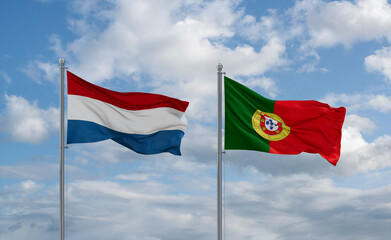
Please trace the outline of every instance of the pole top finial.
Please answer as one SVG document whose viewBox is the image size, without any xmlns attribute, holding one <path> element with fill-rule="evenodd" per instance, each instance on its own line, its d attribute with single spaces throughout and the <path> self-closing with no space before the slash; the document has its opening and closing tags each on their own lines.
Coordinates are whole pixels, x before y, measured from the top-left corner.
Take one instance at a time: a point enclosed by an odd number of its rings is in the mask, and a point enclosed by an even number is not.
<svg viewBox="0 0 391 240">
<path fill-rule="evenodd" d="M 64 58 L 60 58 L 59 61 L 60 64 L 63 65 L 65 64 L 65 59 Z"/>
<path fill-rule="evenodd" d="M 217 69 L 218 71 L 222 71 L 223 65 L 224 64 L 218 63 L 217 65 Z"/>
</svg>

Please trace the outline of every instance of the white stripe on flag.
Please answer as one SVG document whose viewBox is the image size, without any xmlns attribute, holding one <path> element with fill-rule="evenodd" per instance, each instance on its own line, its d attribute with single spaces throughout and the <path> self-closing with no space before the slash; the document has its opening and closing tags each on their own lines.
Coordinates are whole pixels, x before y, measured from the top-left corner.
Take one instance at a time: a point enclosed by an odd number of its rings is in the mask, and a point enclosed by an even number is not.
<svg viewBox="0 0 391 240">
<path fill-rule="evenodd" d="M 117 107 L 111 104 L 83 96 L 75 95 L 68 95 L 68 120 L 83 120 L 93 122 L 109 128 L 116 131 L 132 134 L 149 134 L 164 130 L 180 130 L 185 132 L 187 127 L 187 121 L 184 113 L 178 110 L 169 107 L 141 110 L 133 111 Z"/>
</svg>

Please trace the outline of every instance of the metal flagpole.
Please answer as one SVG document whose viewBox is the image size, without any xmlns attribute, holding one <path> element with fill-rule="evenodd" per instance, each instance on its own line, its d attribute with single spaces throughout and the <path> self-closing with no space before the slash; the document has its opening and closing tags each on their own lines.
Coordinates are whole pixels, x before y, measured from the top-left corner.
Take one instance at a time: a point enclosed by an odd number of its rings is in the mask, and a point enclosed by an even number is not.
<svg viewBox="0 0 391 240">
<path fill-rule="evenodd" d="M 65 235 L 64 232 L 65 221 L 64 210 L 64 147 L 65 149 L 64 142 L 64 88 L 64 81 L 65 59 L 61 58 L 59 59 L 60 67 L 60 119 L 60 173 L 60 239 L 63 240 Z"/>
<path fill-rule="evenodd" d="M 217 65 L 217 69 L 218 91 L 218 164 L 217 179 L 217 183 L 218 207 L 218 240 L 222 240 L 222 73 L 223 64 L 219 63 Z"/>
</svg>

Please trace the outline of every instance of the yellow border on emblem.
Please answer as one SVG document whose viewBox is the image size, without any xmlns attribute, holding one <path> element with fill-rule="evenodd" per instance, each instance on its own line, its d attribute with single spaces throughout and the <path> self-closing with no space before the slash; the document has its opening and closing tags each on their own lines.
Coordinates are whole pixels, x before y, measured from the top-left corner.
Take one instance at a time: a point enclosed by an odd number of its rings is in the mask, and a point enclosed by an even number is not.
<svg viewBox="0 0 391 240">
<path fill-rule="evenodd" d="M 273 113 L 268 113 L 258 110 L 253 114 L 252 119 L 252 124 L 255 131 L 262 137 L 268 140 L 273 141 L 278 141 L 283 139 L 289 135 L 290 133 L 290 127 L 285 125 L 281 117 Z M 280 134 L 274 135 L 269 135 L 264 132 L 260 126 L 261 114 L 265 116 L 265 114 L 274 120 L 275 120 L 282 123 L 282 127 L 283 129 Z"/>
</svg>

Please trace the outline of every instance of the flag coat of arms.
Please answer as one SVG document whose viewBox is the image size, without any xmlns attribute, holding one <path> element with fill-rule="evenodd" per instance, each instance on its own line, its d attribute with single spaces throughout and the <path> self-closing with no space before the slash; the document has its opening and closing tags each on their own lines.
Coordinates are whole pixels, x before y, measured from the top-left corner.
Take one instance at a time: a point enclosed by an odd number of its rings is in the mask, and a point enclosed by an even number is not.
<svg viewBox="0 0 391 240">
<path fill-rule="evenodd" d="M 163 95 L 137 92 L 118 92 L 110 90 L 97 86 L 86 81 L 68 71 L 67 73 L 68 91 L 68 119 L 67 144 L 95 142 L 110 139 L 138 153 L 145 154 L 154 154 L 164 152 L 169 152 L 175 155 L 181 155 L 180 148 L 181 140 L 187 128 L 187 123 L 184 113 L 188 106 L 188 102 L 169 97 Z"/>
<path fill-rule="evenodd" d="M 248 88 L 231 79 L 224 77 L 225 103 L 225 149 L 230 150 L 238 149 L 247 150 L 254 150 L 277 154 L 300 154 L 301 152 L 314 153 L 318 153 L 335 166 L 340 158 L 341 137 L 341 133 L 346 111 L 345 107 L 334 108 L 324 103 L 312 100 L 298 101 L 277 101 L 268 99 L 260 95 Z"/>
</svg>

